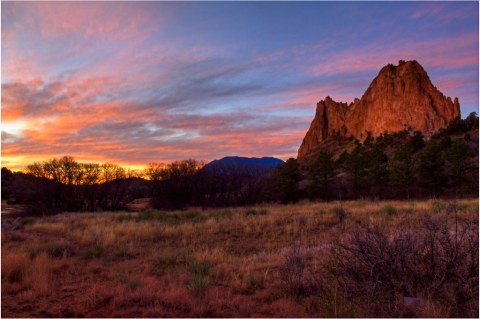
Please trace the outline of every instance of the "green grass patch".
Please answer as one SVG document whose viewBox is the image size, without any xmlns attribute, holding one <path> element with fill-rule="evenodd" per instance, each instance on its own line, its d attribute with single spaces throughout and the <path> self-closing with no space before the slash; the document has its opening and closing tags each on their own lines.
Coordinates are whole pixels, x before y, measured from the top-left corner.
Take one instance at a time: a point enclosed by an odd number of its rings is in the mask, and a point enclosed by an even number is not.
<svg viewBox="0 0 480 319">
<path fill-rule="evenodd" d="M 382 207 L 382 212 L 389 216 L 395 216 L 397 213 L 397 208 L 391 205 L 386 205 Z"/>
<path fill-rule="evenodd" d="M 431 205 L 431 209 L 433 213 L 439 213 L 445 211 L 447 207 L 446 203 L 445 203 L 441 201 L 433 201 Z"/>
</svg>

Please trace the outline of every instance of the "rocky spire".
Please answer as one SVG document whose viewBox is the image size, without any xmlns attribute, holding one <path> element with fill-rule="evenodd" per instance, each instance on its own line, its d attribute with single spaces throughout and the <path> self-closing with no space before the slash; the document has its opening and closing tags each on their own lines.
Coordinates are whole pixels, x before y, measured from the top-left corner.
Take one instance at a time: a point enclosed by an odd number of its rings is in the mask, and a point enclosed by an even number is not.
<svg viewBox="0 0 480 319">
<path fill-rule="evenodd" d="M 404 61 L 400 60 L 397 67 L 391 64 L 384 66 L 372 82 L 362 97 L 349 104 L 336 102 L 328 97 L 318 103 L 315 116 L 298 152 L 298 157 L 302 157 L 307 154 L 321 142 L 331 135 L 353 136 L 363 141 L 369 134 L 374 137 L 386 132 L 394 132 L 409 128 L 420 131 L 426 136 L 432 135 L 434 131 L 447 126 L 452 119 L 460 116 L 460 105 L 456 97 L 453 103 L 451 97 L 445 97 L 431 82 L 423 67 L 416 61 Z"/>
</svg>

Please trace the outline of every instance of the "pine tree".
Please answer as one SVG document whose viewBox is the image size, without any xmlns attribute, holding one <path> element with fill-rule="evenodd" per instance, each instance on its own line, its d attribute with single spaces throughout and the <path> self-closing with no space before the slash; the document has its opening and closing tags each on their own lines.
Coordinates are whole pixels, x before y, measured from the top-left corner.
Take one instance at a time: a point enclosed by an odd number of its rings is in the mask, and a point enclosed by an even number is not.
<svg viewBox="0 0 480 319">
<path fill-rule="evenodd" d="M 301 181 L 302 177 L 297 160 L 293 158 L 289 158 L 283 165 L 278 166 L 274 172 L 274 178 L 276 186 L 277 197 L 279 197 L 282 203 L 297 202 L 300 198 L 300 192 L 298 183 Z"/>
<path fill-rule="evenodd" d="M 439 195 L 443 188 L 444 188 L 446 179 L 444 171 L 444 157 L 439 143 L 432 139 L 426 146 L 422 151 L 419 157 L 419 162 L 417 167 L 420 178 L 420 183 L 423 188 L 428 192 L 435 196 Z"/>
<path fill-rule="evenodd" d="M 385 191 L 385 187 L 388 181 L 388 169 L 387 171 L 388 158 L 381 147 L 375 146 L 372 151 L 371 151 L 366 154 L 366 161 L 367 169 L 366 173 L 367 183 L 365 184 L 369 185 L 370 190 L 370 194 L 377 196 Z"/>
<path fill-rule="evenodd" d="M 337 167 L 335 162 L 332 157 L 332 154 L 322 151 L 319 155 L 317 159 L 312 166 L 309 172 L 309 178 L 312 182 L 311 187 L 312 192 L 316 194 L 320 194 L 321 198 L 327 198 L 329 194 L 330 187 L 329 186 L 332 182 L 336 174 Z"/>
<path fill-rule="evenodd" d="M 406 193 L 407 198 L 410 198 L 415 182 L 415 175 L 414 168 L 413 153 L 411 145 L 407 143 L 403 145 L 398 149 L 396 151 L 394 157 L 389 166 L 389 180 L 394 189 L 398 191 Z"/>
<path fill-rule="evenodd" d="M 353 183 L 353 189 L 355 194 L 358 195 L 361 193 L 363 187 L 364 178 L 367 172 L 367 159 L 365 155 L 365 150 L 361 145 L 357 145 L 357 146 L 349 155 L 344 164 L 344 167 L 348 174 L 352 177 Z"/>
<path fill-rule="evenodd" d="M 463 186 L 468 179 L 467 172 L 476 167 L 469 158 L 470 151 L 468 146 L 463 139 L 457 139 L 451 143 L 450 147 L 446 150 L 446 156 L 448 163 L 447 173 L 452 178 L 452 183 L 456 190 L 456 192 L 461 191 Z"/>
</svg>

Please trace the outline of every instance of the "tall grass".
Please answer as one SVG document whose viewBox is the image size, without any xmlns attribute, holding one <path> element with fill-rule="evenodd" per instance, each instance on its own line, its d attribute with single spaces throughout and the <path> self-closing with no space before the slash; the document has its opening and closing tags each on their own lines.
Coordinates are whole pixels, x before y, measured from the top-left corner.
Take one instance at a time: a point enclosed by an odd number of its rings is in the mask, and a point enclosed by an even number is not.
<svg viewBox="0 0 480 319">
<path fill-rule="evenodd" d="M 2 231 L 2 309 L 6 316 L 43 316 L 33 305 L 60 298 L 69 308 L 49 307 L 52 316 L 139 317 L 267 317 L 290 316 L 294 317 L 409 316 L 478 316 L 478 199 L 453 201 L 362 201 L 303 203 L 292 205 L 273 204 L 223 209 L 204 210 L 193 208 L 186 211 L 169 212 L 64 214 L 31 220 L 18 229 Z M 17 306 L 20 302 L 33 308 L 30 313 L 20 313 Z"/>
</svg>

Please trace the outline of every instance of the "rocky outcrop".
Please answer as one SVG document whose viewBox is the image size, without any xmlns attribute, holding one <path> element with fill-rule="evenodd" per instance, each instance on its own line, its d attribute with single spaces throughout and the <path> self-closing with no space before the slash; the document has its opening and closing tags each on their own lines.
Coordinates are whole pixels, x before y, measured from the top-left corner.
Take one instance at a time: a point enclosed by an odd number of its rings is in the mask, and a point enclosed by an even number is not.
<svg viewBox="0 0 480 319">
<path fill-rule="evenodd" d="M 352 136 L 362 141 L 369 135 L 374 137 L 386 132 L 394 132 L 406 129 L 414 131 L 420 131 L 429 138 L 436 130 L 447 126 L 450 121 L 456 117 L 460 116 L 460 106 L 457 98 L 453 100 L 449 97 L 445 97 L 431 82 L 423 67 L 416 61 L 399 61 L 399 66 L 389 65 L 382 68 L 362 97 L 349 104 L 334 101 L 328 96 L 317 104 L 316 114 L 298 152 L 299 158 L 309 154 L 312 150 L 329 136 Z"/>
</svg>

